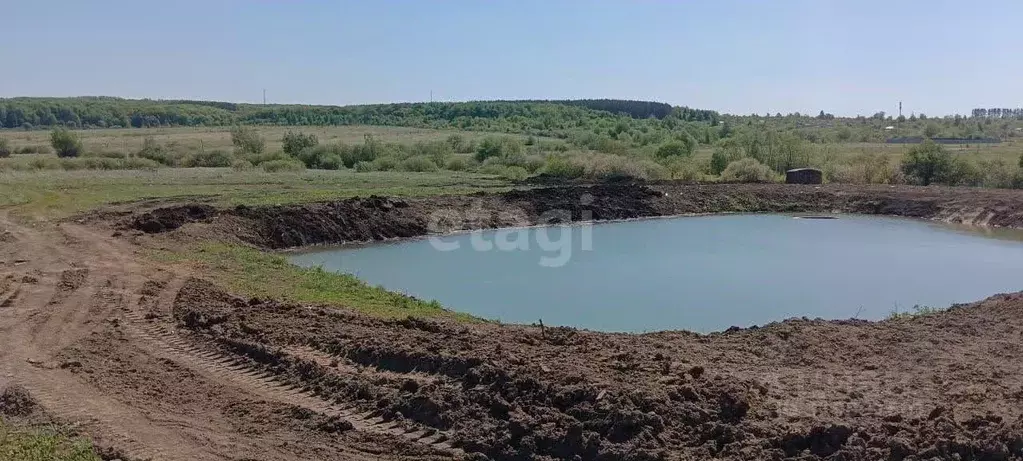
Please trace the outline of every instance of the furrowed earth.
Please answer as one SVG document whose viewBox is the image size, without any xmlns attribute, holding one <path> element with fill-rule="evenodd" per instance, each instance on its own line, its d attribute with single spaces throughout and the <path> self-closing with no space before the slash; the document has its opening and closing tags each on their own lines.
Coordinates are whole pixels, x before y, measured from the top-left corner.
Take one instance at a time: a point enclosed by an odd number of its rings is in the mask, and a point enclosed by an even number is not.
<svg viewBox="0 0 1023 461">
<path fill-rule="evenodd" d="M 845 212 L 892 215 L 984 226 L 1023 227 L 1023 193 L 956 188 L 750 185 L 692 185 L 653 183 L 541 187 L 500 193 L 418 198 L 371 197 L 298 205 L 223 208 L 201 203 L 158 201 L 115 205 L 56 223 L 26 223 L 0 213 L 0 390 L 0 414 L 19 419 L 28 407 L 71 425 L 101 447 L 106 459 L 269 460 L 337 459 L 730 460 L 995 460 L 1023 458 L 1023 293 L 1005 294 L 931 314 L 875 322 L 798 319 L 704 335 L 681 331 L 627 334 L 403 316 L 384 318 L 337 306 L 298 304 L 273 297 L 251 299 L 229 291 L 200 271 L 148 257 L 156 249 L 173 252 L 198 242 L 225 242 L 272 250 L 324 243 L 347 243 L 422 236 L 435 231 L 500 227 L 580 219 L 611 220 L 726 212 Z M 437 220 L 439 210 L 462 219 Z"/>
</svg>

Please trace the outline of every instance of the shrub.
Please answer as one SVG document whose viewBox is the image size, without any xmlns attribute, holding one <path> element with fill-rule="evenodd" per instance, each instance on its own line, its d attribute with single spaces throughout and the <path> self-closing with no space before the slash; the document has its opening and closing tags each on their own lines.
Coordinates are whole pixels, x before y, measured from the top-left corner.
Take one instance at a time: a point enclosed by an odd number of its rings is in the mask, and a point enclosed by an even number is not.
<svg viewBox="0 0 1023 461">
<path fill-rule="evenodd" d="M 179 166 L 184 156 L 172 151 L 168 148 L 156 142 L 154 138 L 150 137 L 146 137 L 143 142 L 143 147 L 135 156 L 150 160 L 169 166 Z"/>
<path fill-rule="evenodd" d="M 357 163 L 363 161 L 373 161 L 379 157 L 384 156 L 387 152 L 386 146 L 382 143 L 378 141 L 370 134 L 364 135 L 364 143 L 361 145 L 350 146 L 341 144 L 339 153 L 345 167 L 352 168 Z"/>
<path fill-rule="evenodd" d="M 479 143 L 476 150 L 475 157 L 477 161 L 482 162 L 489 158 L 519 155 L 522 151 L 522 144 L 516 139 L 509 137 L 501 137 L 489 136 Z"/>
<path fill-rule="evenodd" d="M 289 130 L 285 134 L 282 139 L 283 152 L 291 156 L 296 157 L 303 151 L 314 147 L 318 145 L 318 138 L 313 134 L 309 134 L 307 135 L 300 132 L 294 132 Z"/>
<path fill-rule="evenodd" d="M 622 156 L 628 154 L 629 145 L 619 140 L 615 140 L 610 138 L 601 137 L 596 144 L 595 149 L 596 150 L 603 153 Z"/>
<path fill-rule="evenodd" d="M 429 158 L 425 156 L 414 156 L 416 157 L 411 157 L 403 161 L 399 164 L 399 168 L 401 171 L 416 172 L 430 172 L 438 170 L 438 166 Z"/>
<path fill-rule="evenodd" d="M 537 155 L 530 155 L 525 158 L 521 166 L 527 171 L 532 174 L 537 172 L 545 166 L 546 162 L 543 156 Z"/>
<path fill-rule="evenodd" d="M 582 177 L 586 170 L 585 165 L 577 161 L 559 156 L 553 156 L 548 158 L 542 172 L 551 176 L 567 179 L 573 179 Z"/>
<path fill-rule="evenodd" d="M 720 149 L 716 149 L 712 154 L 710 161 L 710 173 L 716 175 L 720 175 L 724 171 L 728 164 L 728 159 L 724 151 Z"/>
<path fill-rule="evenodd" d="M 933 182 L 948 183 L 954 168 L 952 155 L 942 146 L 928 140 L 923 143 L 913 147 L 907 154 L 902 163 L 901 168 L 905 175 L 921 185 L 929 185 Z"/>
<path fill-rule="evenodd" d="M 372 163 L 374 171 L 390 171 L 396 169 L 398 165 L 398 160 L 392 157 L 380 157 L 373 160 Z"/>
<path fill-rule="evenodd" d="M 247 160 L 243 159 L 238 159 L 231 163 L 231 168 L 237 171 L 245 171 L 252 170 L 254 167 L 253 163 Z"/>
<path fill-rule="evenodd" d="M 586 167 L 586 176 L 595 179 L 615 181 L 641 179 L 662 179 L 665 175 L 665 169 L 654 162 L 644 159 L 638 160 L 616 155 L 595 156 Z"/>
<path fill-rule="evenodd" d="M 768 182 L 776 181 L 776 173 L 769 167 L 752 158 L 747 157 L 729 163 L 723 171 L 721 175 L 722 180 L 729 182 L 741 182 L 745 183 Z"/>
<path fill-rule="evenodd" d="M 185 158 L 182 166 L 189 167 L 227 167 L 231 166 L 234 160 L 233 156 L 225 151 L 221 150 L 212 150 L 208 151 L 195 153 Z"/>
<path fill-rule="evenodd" d="M 499 174 L 502 178 L 510 180 L 519 181 L 523 180 L 529 176 L 529 174 L 525 168 L 518 166 L 506 166 L 503 171 Z"/>
<path fill-rule="evenodd" d="M 12 154 L 12 150 L 10 146 L 9 141 L 5 138 L 0 138 L 0 158 L 7 158 Z"/>
<path fill-rule="evenodd" d="M 452 134 L 447 137 L 445 142 L 450 146 L 451 150 L 458 153 L 467 153 L 472 151 L 469 144 L 462 135 L 458 134 Z"/>
<path fill-rule="evenodd" d="M 977 167 L 983 180 L 983 187 L 1004 188 L 1010 188 L 1014 187 L 1014 181 L 1015 173 L 1006 162 L 1000 159 L 994 160 L 981 160 L 977 162 Z"/>
<path fill-rule="evenodd" d="M 65 158 L 70 157 L 77 157 L 84 152 L 81 140 L 78 135 L 64 128 L 56 128 L 51 133 L 51 145 L 59 157 Z"/>
<path fill-rule="evenodd" d="M 825 175 L 829 182 L 864 184 L 893 184 L 903 182 L 903 175 L 897 166 L 891 164 L 888 157 L 883 154 L 861 154 L 852 158 L 848 165 L 842 165 L 826 164 L 824 169 Z"/>
<path fill-rule="evenodd" d="M 446 169 L 452 171 L 463 171 L 468 169 L 468 163 L 465 158 L 456 157 L 449 160 L 445 166 Z"/>
<path fill-rule="evenodd" d="M 659 146 L 656 152 L 657 156 L 662 158 L 673 157 L 690 157 L 695 151 L 697 144 L 696 139 L 687 133 L 685 133 L 681 140 L 673 140 Z"/>
<path fill-rule="evenodd" d="M 29 146 L 24 146 L 16 151 L 19 154 L 48 154 L 52 151 L 49 146 L 41 145 L 33 145 Z"/>
<path fill-rule="evenodd" d="M 328 156 L 320 158 L 319 168 L 326 170 L 339 170 L 344 168 L 343 162 L 340 156 L 336 155 L 328 155 Z"/>
<path fill-rule="evenodd" d="M 266 152 L 262 153 L 245 155 L 243 158 L 256 166 L 262 165 L 264 163 L 276 160 L 292 160 L 293 158 L 287 155 L 282 151 L 274 151 L 272 152 Z"/>
<path fill-rule="evenodd" d="M 344 153 L 344 146 L 337 144 L 330 144 L 326 145 L 319 145 L 301 150 L 295 157 L 304 163 L 307 168 L 338 169 L 342 164 L 342 156 Z"/>
<path fill-rule="evenodd" d="M 262 153 L 265 149 L 265 140 L 254 128 L 238 126 L 231 130 L 231 135 L 232 143 L 241 153 L 252 154 L 257 154 Z"/>
<path fill-rule="evenodd" d="M 693 182 L 700 181 L 704 181 L 706 178 L 699 165 L 691 159 L 686 157 L 674 157 L 666 166 L 670 179 Z"/>
<path fill-rule="evenodd" d="M 272 160 L 264 163 L 260 166 L 264 171 L 269 173 L 286 172 L 295 172 L 305 170 L 305 165 L 301 162 L 295 159 L 280 159 L 278 160 Z"/>
<path fill-rule="evenodd" d="M 475 155 L 475 159 L 480 162 L 482 162 L 489 158 L 502 156 L 504 146 L 500 139 L 495 137 L 487 137 L 482 140 L 477 147 Z"/>
<path fill-rule="evenodd" d="M 368 172 L 377 171 L 376 166 L 373 162 L 361 161 L 355 164 L 354 168 L 356 172 Z"/>
<path fill-rule="evenodd" d="M 454 152 L 451 147 L 447 142 L 441 141 L 430 141 L 426 142 L 418 142 L 412 145 L 412 156 L 425 156 L 432 160 L 435 165 L 444 165 Z"/>
</svg>

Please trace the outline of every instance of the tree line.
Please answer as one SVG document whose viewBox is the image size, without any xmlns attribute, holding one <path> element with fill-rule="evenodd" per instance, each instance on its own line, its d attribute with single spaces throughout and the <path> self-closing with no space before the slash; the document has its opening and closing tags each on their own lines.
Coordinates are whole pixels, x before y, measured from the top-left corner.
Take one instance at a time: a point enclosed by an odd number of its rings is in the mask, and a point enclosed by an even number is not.
<svg viewBox="0 0 1023 461">
<path fill-rule="evenodd" d="M 489 128 L 490 123 L 481 120 L 505 120 L 519 124 L 528 119 L 539 129 L 580 125 L 595 119 L 619 117 L 664 119 L 678 110 L 687 119 L 707 119 L 717 116 L 716 112 L 673 107 L 667 103 L 610 99 L 564 100 L 481 101 L 450 103 L 412 103 L 342 106 L 280 105 L 241 104 L 215 101 L 178 100 L 135 100 L 107 97 L 77 97 L 73 98 L 20 98 L 0 99 L 0 128 L 46 128 L 56 126 L 80 128 L 187 126 L 215 126 L 241 124 L 307 125 L 385 124 L 401 126 L 453 126 L 461 128 Z"/>
<path fill-rule="evenodd" d="M 1007 118 L 1023 119 L 1023 108 L 990 108 L 986 109 L 982 108 L 976 108 L 971 111 L 972 117 Z"/>
</svg>

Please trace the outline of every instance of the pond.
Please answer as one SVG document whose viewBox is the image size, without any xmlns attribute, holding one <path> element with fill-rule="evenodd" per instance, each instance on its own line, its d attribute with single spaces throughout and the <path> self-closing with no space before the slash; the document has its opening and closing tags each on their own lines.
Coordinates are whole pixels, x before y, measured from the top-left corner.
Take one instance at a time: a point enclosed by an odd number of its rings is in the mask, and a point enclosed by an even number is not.
<svg viewBox="0 0 1023 461">
<path fill-rule="evenodd" d="M 347 248 L 322 247 L 289 256 L 294 264 L 354 274 L 367 282 L 425 299 L 435 299 L 451 309 L 505 322 L 562 325 L 605 331 L 637 332 L 676 329 L 704 332 L 763 324 L 792 317 L 882 319 L 894 312 L 912 311 L 915 305 L 943 308 L 951 304 L 979 300 L 994 293 L 1023 290 L 1023 244 L 1019 232 L 971 230 L 922 221 L 878 216 L 836 215 L 837 219 L 811 219 L 782 215 L 751 214 L 655 219 L 600 224 L 493 230 Z"/>
</svg>

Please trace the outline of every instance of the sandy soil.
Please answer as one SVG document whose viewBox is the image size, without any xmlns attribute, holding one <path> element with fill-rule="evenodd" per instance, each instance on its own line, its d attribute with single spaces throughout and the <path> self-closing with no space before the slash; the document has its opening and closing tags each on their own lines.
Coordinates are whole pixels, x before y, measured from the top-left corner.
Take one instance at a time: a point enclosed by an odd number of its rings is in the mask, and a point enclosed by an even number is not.
<svg viewBox="0 0 1023 461">
<path fill-rule="evenodd" d="M 222 209 L 165 203 L 116 209 L 63 223 L 27 226 L 0 215 L 0 388 L 19 386 L 42 408 L 128 458 L 190 460 L 267 459 L 695 459 L 865 459 L 1023 459 L 1023 294 L 1008 294 L 923 317 L 878 322 L 791 320 L 758 328 L 702 335 L 680 331 L 633 335 L 508 325 L 449 323 L 416 319 L 386 321 L 339 309 L 239 298 L 180 268 L 159 266 L 139 256 L 140 246 L 206 238 L 240 241 L 269 248 L 422 235 L 436 209 L 485 210 L 459 227 L 491 227 L 533 220 L 552 208 L 603 219 L 730 211 L 872 212 L 976 224 L 1019 226 L 1023 221 L 1023 195 L 1017 192 L 897 187 L 686 186 L 659 184 L 546 189 L 497 195 L 406 200 L 375 198 L 290 207 Z"/>
</svg>

